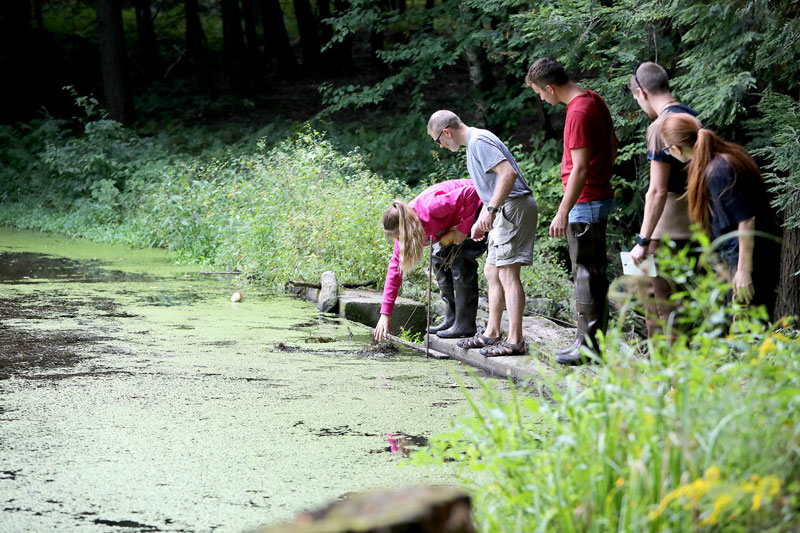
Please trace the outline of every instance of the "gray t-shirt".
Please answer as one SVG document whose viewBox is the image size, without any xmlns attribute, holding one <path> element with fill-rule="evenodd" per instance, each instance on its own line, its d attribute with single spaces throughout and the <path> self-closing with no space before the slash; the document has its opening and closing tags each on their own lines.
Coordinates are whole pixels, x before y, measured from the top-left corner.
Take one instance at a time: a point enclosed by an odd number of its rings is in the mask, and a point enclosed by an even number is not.
<svg viewBox="0 0 800 533">
<path fill-rule="evenodd" d="M 517 178 L 512 189 L 507 198 L 512 199 L 532 192 L 511 153 L 500 139 L 489 131 L 472 127 L 468 131 L 466 140 L 467 166 L 470 177 L 483 204 L 487 206 L 493 194 L 497 180 L 497 174 L 491 169 L 504 160 L 508 161 L 517 174 Z"/>
</svg>

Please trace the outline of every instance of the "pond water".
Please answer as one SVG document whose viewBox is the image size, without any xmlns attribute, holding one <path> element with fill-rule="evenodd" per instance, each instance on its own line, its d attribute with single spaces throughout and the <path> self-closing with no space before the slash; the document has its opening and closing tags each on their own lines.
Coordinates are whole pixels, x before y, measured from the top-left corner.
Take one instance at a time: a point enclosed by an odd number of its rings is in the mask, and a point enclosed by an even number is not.
<svg viewBox="0 0 800 533">
<path fill-rule="evenodd" d="M 298 512 L 317 508 L 348 493 L 375 488 L 456 483 L 453 470 L 401 465 L 405 455 L 435 433 L 449 430 L 453 420 L 469 410 L 456 381 L 478 388 L 464 367 L 452 362 L 427 360 L 417 352 L 376 350 L 370 345 L 370 329 L 329 315 L 320 315 L 312 304 L 290 298 L 265 294 L 252 287 L 234 287 L 230 276 L 204 274 L 199 267 L 177 266 L 169 253 L 70 240 L 58 236 L 0 228 L 0 504 L 0 531 L 244 531 L 293 517 Z M 234 288 L 242 290 L 245 299 L 235 304 L 229 300 Z"/>
</svg>

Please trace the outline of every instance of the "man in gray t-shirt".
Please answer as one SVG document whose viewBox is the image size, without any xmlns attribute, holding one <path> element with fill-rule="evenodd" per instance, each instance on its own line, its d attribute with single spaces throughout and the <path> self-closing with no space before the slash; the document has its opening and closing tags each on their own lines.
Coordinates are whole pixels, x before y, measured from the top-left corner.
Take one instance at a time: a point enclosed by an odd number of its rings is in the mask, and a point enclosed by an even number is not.
<svg viewBox="0 0 800 533">
<path fill-rule="evenodd" d="M 484 271 L 489 285 L 489 318 L 485 332 L 457 343 L 464 348 L 481 348 L 481 355 L 488 356 L 524 355 L 528 351 L 522 333 L 522 317 L 526 298 L 520 279 L 520 268 L 531 264 L 538 216 L 538 207 L 530 189 L 512 155 L 505 145 L 490 131 L 467 127 L 452 111 L 439 110 L 430 117 L 427 130 L 434 142 L 454 152 L 462 146 L 467 147 L 467 164 L 470 177 L 484 206 L 471 231 L 472 240 L 482 240 L 488 236 L 488 255 Z M 509 323 L 508 339 L 502 341 L 500 323 L 504 307 L 508 311 Z"/>
<path fill-rule="evenodd" d="M 508 161 L 517 175 L 512 188 L 508 195 L 508 199 L 514 198 L 528 194 L 532 192 L 510 152 L 504 144 L 491 131 L 475 128 L 468 128 L 466 140 L 467 164 L 468 172 L 479 195 L 484 205 L 488 205 L 494 193 L 497 177 L 494 168 L 503 161 Z"/>
</svg>

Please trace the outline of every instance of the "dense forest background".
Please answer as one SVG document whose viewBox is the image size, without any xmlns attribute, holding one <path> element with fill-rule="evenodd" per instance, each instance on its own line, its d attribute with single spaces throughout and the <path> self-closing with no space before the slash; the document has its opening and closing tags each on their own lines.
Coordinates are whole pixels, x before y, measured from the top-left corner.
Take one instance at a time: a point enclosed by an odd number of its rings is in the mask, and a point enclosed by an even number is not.
<svg viewBox="0 0 800 533">
<path fill-rule="evenodd" d="M 0 7 L 0 66 L 5 75 L 0 91 L 4 107 L 0 147 L 0 201 L 14 203 L 29 195 L 55 195 L 67 201 L 113 197 L 126 189 L 125 174 L 106 170 L 116 177 L 109 182 L 91 173 L 67 179 L 62 168 L 35 180 L 53 138 L 66 142 L 89 131 L 86 124 L 108 117 L 138 137 L 133 151 L 166 132 L 184 131 L 181 148 L 192 151 L 191 137 L 213 136 L 222 144 L 288 137 L 309 128 L 325 133 L 335 149 L 345 153 L 358 146 L 365 166 L 382 178 L 416 187 L 430 181 L 465 176 L 463 157 L 437 151 L 424 132 L 428 115 L 437 109 L 450 108 L 469 124 L 487 127 L 508 141 L 539 198 L 542 220 L 549 221 L 561 192 L 557 178 L 563 109 L 544 106 L 522 83 L 529 64 L 540 56 L 559 59 L 580 84 L 596 90 L 609 104 L 621 143 L 615 181 L 618 209 L 611 223 L 612 250 L 629 249 L 639 228 L 647 182 L 644 135 L 648 121 L 625 87 L 636 65 L 652 59 L 669 70 L 677 98 L 700 111 L 705 123 L 728 138 L 747 145 L 763 167 L 785 232 L 779 309 L 786 314 L 800 314 L 800 52 L 800 6 L 789 0 L 462 0 L 95 0 L 5 0 Z M 57 120 L 58 129 L 42 133 L 39 123 Z M 558 254 L 561 244 L 539 240 Z"/>
</svg>

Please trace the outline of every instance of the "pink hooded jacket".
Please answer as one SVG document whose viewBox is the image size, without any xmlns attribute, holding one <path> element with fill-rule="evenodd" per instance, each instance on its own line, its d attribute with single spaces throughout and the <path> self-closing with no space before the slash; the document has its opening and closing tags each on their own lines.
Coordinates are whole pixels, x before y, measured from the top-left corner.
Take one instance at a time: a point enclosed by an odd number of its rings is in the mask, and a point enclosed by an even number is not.
<svg viewBox="0 0 800 533">
<path fill-rule="evenodd" d="M 444 181 L 426 189 L 408 204 L 419 217 L 425 233 L 427 244 L 432 236 L 437 241 L 454 227 L 463 233 L 469 235 L 477 212 L 482 204 L 470 179 Z M 389 261 L 382 302 L 381 314 L 391 316 L 402 280 L 399 268 L 399 244 L 396 240 L 392 257 Z"/>
</svg>

